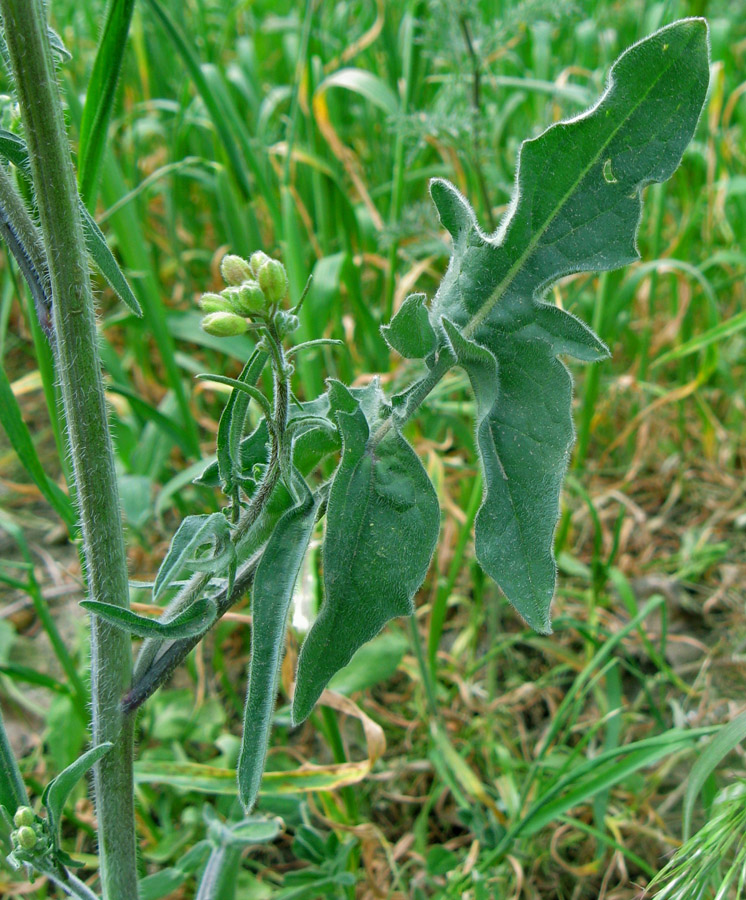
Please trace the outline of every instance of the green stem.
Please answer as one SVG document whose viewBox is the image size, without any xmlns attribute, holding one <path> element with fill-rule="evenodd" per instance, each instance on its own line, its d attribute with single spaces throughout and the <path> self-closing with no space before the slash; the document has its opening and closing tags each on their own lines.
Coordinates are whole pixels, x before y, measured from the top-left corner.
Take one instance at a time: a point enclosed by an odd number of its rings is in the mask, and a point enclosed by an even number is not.
<svg viewBox="0 0 746 900">
<path fill-rule="evenodd" d="M 48 36 L 46 17 L 41 0 L 0 0 L 5 37 L 26 136 L 52 287 L 57 370 L 66 417 L 71 458 L 77 490 L 88 591 L 91 599 L 127 608 L 129 604 L 126 559 L 113 453 L 108 427 L 98 349 L 94 307 L 76 185 Z M 91 624 L 92 734 L 94 744 L 111 741 L 115 746 L 94 769 L 94 796 L 98 821 L 101 882 L 104 900 L 122 900 L 137 897 L 136 851 L 132 765 L 134 717 L 122 713 L 119 701 L 131 679 L 130 635 L 93 616 Z"/>
</svg>

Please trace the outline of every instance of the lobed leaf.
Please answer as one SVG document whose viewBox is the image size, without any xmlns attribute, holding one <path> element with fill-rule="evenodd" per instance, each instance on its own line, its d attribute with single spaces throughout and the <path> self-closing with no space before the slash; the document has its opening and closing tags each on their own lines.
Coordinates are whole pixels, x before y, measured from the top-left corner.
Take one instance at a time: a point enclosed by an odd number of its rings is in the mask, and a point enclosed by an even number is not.
<svg viewBox="0 0 746 900">
<path fill-rule="evenodd" d="M 332 482 L 328 503 L 323 554 L 325 597 L 319 616 L 305 639 L 300 654 L 292 714 L 295 723 L 305 720 L 330 678 L 350 661 L 357 649 L 375 636 L 392 617 L 413 613 L 413 596 L 424 579 L 438 537 L 439 511 L 436 493 L 418 457 L 394 426 L 377 443 L 374 433 L 391 411 L 382 404 L 378 383 L 352 393 L 336 382 L 330 382 L 330 395 L 343 443 L 342 459 Z"/>
<path fill-rule="evenodd" d="M 668 26 L 625 51 L 612 68 L 606 92 L 592 109 L 568 121 L 558 123 L 521 147 L 514 195 L 506 217 L 494 236 L 484 235 L 468 202 L 448 181 L 433 180 L 430 191 L 443 224 L 453 237 L 453 251 L 447 273 L 434 299 L 429 317 L 440 338 L 439 354 L 452 355 L 468 373 L 477 399 L 477 438 L 485 479 L 485 496 L 474 525 L 478 561 L 528 623 L 540 632 L 550 632 L 550 607 L 557 576 L 552 543 L 559 510 L 559 495 L 574 439 L 571 415 L 572 378 L 557 357 L 564 354 L 590 363 L 608 356 L 607 346 L 573 315 L 540 300 L 548 285 L 573 272 L 613 269 L 638 259 L 635 238 L 640 218 L 642 189 L 650 182 L 666 180 L 677 167 L 696 127 L 709 82 L 707 27 L 703 19 L 686 19 Z"/>
<path fill-rule="evenodd" d="M 289 609 L 296 580 L 315 524 L 318 502 L 299 478 L 304 494 L 302 502 L 285 512 L 277 522 L 257 569 L 252 592 L 252 644 L 241 751 L 238 764 L 239 797 L 244 808 L 248 813 L 256 801 L 264 768 L 284 646 L 284 637 Z"/>
</svg>

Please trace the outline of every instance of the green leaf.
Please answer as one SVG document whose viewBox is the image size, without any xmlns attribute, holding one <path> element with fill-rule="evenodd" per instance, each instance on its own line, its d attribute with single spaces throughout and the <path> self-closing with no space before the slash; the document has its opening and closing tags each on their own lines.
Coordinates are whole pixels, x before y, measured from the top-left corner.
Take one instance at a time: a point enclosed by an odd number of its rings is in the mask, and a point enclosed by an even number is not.
<svg viewBox="0 0 746 900">
<path fill-rule="evenodd" d="M 304 495 L 302 502 L 284 513 L 278 521 L 257 568 L 252 593 L 252 645 L 241 752 L 238 764 L 239 797 L 244 808 L 248 813 L 256 801 L 264 768 L 283 652 L 286 623 L 294 587 L 316 520 L 317 503 L 303 483 Z"/>
<path fill-rule="evenodd" d="M 217 441 L 217 458 L 220 481 L 224 492 L 230 496 L 241 481 L 243 470 L 241 463 L 239 450 L 243 436 L 246 417 L 251 397 L 245 392 L 234 387 L 224 409 L 219 422 Z M 244 385 L 254 387 L 268 359 L 267 353 L 255 349 L 239 376 L 238 381 Z"/>
<path fill-rule="evenodd" d="M 87 206 L 95 206 L 95 188 L 108 134 L 108 127 L 114 104 L 116 89 L 128 36 L 135 0 L 120 0 L 107 6 L 106 18 L 102 28 L 99 44 L 87 88 L 79 135 L 79 174 L 80 192 Z"/>
<path fill-rule="evenodd" d="M 166 639 L 179 639 L 193 636 L 205 632 L 215 620 L 217 615 L 217 607 L 215 601 L 210 598 L 199 598 L 172 620 L 164 621 L 139 615 L 127 609 L 98 601 L 86 600 L 80 601 L 80 606 L 115 626 L 141 638 L 156 637 Z"/>
<path fill-rule="evenodd" d="M 330 382 L 332 408 L 347 407 L 336 415 L 343 442 L 342 458 L 329 495 L 323 555 L 325 597 L 322 608 L 301 649 L 293 707 L 293 721 L 304 721 L 331 677 L 350 661 L 357 648 L 377 635 L 390 618 L 413 613 L 413 596 L 425 577 L 438 536 L 439 510 L 436 493 L 419 459 L 395 427 L 391 427 L 378 443 L 374 434 L 391 411 L 382 405 L 377 382 L 355 396 L 338 383 Z"/>
<path fill-rule="evenodd" d="M 21 412 L 4 368 L 0 364 L 0 423 L 4 429 L 19 460 L 40 491 L 60 517 L 67 527 L 71 536 L 77 529 L 77 515 L 70 499 L 46 473 L 37 453 L 27 426 L 23 419 Z"/>
<path fill-rule="evenodd" d="M 87 751 L 63 771 L 47 785 L 42 795 L 42 801 L 46 809 L 51 833 L 57 843 L 59 833 L 59 826 L 64 806 L 70 794 L 82 776 L 114 746 L 111 742 L 105 742 Z"/>
<path fill-rule="evenodd" d="M 409 647 L 409 642 L 403 634 L 390 631 L 383 633 L 373 640 L 359 648 L 349 663 L 335 674 L 329 683 L 329 688 L 337 693 L 348 695 L 384 682 L 393 676 Z"/>
<path fill-rule="evenodd" d="M 142 317 L 142 310 L 127 281 L 109 247 L 105 237 L 88 210 L 80 199 L 80 211 L 87 250 L 97 267 L 108 284 L 117 295 L 137 317 Z M 6 158 L 25 173 L 29 175 L 29 163 L 27 146 L 22 139 L 10 132 L 0 129 L 0 155 Z"/>
<path fill-rule="evenodd" d="M 432 304 L 430 319 L 440 338 L 439 354 L 453 355 L 468 374 L 477 399 L 478 444 L 485 476 L 485 495 L 475 523 L 476 554 L 479 562 L 529 624 L 540 632 L 550 632 L 550 609 L 556 574 L 552 542 L 559 511 L 559 494 L 574 438 L 571 416 L 572 381 L 558 355 L 569 355 L 590 363 L 609 355 L 606 346 L 576 317 L 540 300 L 548 286 L 566 274 L 616 268 L 637 259 L 635 240 L 641 212 L 641 193 L 646 184 L 667 179 L 678 165 L 695 128 L 706 94 L 709 76 L 706 22 L 688 18 L 665 28 L 627 50 L 613 66 L 606 92 L 592 109 L 568 121 L 558 123 L 522 145 L 513 199 L 506 217 L 494 236 L 483 233 L 469 204 L 453 186 L 441 179 L 431 182 L 431 193 L 443 224 L 454 238 L 450 266 Z"/>
<path fill-rule="evenodd" d="M 87 209 L 81 201 L 80 206 L 86 249 L 109 286 L 137 317 L 143 317 L 142 309 L 110 249 L 104 235 Z"/>
<path fill-rule="evenodd" d="M 688 838 L 691 832 L 691 819 L 695 801 L 701 789 L 716 767 L 726 755 L 735 749 L 746 737 L 746 713 L 742 713 L 726 725 L 722 726 L 704 751 L 698 755 L 689 775 L 684 801 L 683 818 L 683 829 L 684 841 Z"/>
<path fill-rule="evenodd" d="M 411 359 L 422 359 L 429 355 L 436 348 L 436 335 L 430 322 L 427 309 L 425 305 L 425 295 L 417 293 L 407 297 L 389 324 L 381 327 L 382 334 L 387 343 L 403 357 Z"/>
<path fill-rule="evenodd" d="M 183 570 L 209 572 L 219 572 L 227 568 L 235 556 L 235 550 L 231 541 L 230 527 L 223 513 L 216 512 L 211 514 L 188 516 L 183 520 L 175 534 L 168 552 L 158 571 L 153 588 L 153 599 L 157 600 Z M 201 546 L 211 543 L 211 551 L 208 555 L 196 558 L 195 555 Z"/>
</svg>

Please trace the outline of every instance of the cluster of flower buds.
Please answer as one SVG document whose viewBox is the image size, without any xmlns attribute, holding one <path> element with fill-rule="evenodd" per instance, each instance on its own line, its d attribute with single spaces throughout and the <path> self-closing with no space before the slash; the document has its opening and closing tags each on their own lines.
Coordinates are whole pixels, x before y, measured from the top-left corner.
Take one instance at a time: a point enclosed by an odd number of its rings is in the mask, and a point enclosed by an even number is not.
<svg viewBox="0 0 746 900">
<path fill-rule="evenodd" d="M 45 821 L 36 815 L 31 807 L 23 806 L 17 809 L 13 818 L 15 829 L 10 834 L 14 857 L 17 862 L 29 862 L 34 858 L 42 857 L 52 849 Z"/>
<path fill-rule="evenodd" d="M 254 252 L 248 261 L 237 255 L 226 255 L 221 262 L 221 273 L 227 287 L 219 293 L 204 293 L 199 301 L 199 305 L 206 314 L 202 322 L 202 329 L 213 336 L 232 336 L 247 332 L 249 325 L 247 319 L 254 318 L 265 319 L 273 315 L 288 292 L 288 279 L 284 264 L 261 251 Z"/>
</svg>

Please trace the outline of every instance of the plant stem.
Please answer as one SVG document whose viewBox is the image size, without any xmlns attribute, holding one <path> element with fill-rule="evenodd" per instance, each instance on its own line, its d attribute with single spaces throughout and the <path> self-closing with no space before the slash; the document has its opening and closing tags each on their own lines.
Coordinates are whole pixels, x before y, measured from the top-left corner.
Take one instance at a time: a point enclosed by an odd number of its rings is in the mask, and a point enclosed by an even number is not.
<svg viewBox="0 0 746 900">
<path fill-rule="evenodd" d="M 28 147 L 52 287 L 57 370 L 67 422 L 69 447 L 78 494 L 83 553 L 90 599 L 127 608 L 129 604 L 126 558 L 113 454 L 106 413 L 87 256 L 80 219 L 79 202 L 48 36 L 46 17 L 41 0 L 0 0 L 5 36 Z M 91 623 L 92 733 L 94 744 L 111 741 L 115 746 L 94 768 L 94 796 L 98 821 L 101 882 L 104 900 L 126 900 L 137 897 L 136 854 L 132 766 L 134 719 L 120 709 L 120 700 L 129 682 L 131 670 L 130 636 L 93 615 Z"/>
</svg>

